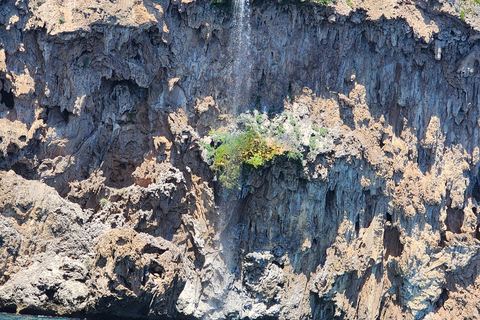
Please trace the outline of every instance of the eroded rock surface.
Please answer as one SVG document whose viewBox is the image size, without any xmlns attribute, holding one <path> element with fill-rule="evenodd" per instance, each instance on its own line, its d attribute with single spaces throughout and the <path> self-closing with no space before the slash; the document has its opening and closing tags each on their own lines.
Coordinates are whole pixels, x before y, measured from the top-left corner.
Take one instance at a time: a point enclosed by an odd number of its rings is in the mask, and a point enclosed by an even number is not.
<svg viewBox="0 0 480 320">
<path fill-rule="evenodd" d="M 314 3 L 293 4 L 254 0 L 250 5 L 249 85 L 242 96 L 235 96 L 235 24 L 229 6 L 216 6 L 207 1 L 52 1 L 7 1 L 0 2 L 0 310 L 46 314 L 205 319 L 456 319 L 479 317 L 480 183 L 479 79 L 478 17 L 475 3 L 407 1 L 338 1 L 327 6 Z M 300 152 L 300 163 L 282 155 L 259 170 L 246 171 L 241 190 L 225 191 L 210 168 L 205 145 L 212 145 L 211 130 L 239 132 L 249 127 Z"/>
</svg>

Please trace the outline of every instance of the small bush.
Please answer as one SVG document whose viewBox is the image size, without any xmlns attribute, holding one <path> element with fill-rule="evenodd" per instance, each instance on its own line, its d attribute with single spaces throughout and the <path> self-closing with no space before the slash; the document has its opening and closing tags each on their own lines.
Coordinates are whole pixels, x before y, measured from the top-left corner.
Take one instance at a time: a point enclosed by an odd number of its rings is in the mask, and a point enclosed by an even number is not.
<svg viewBox="0 0 480 320">
<path fill-rule="evenodd" d="M 326 128 L 320 128 L 318 131 L 321 137 L 324 137 L 328 135 L 328 129 Z"/>
<path fill-rule="evenodd" d="M 297 174 L 300 174 L 302 172 L 303 164 L 303 156 L 301 152 L 297 150 L 291 150 L 286 153 L 287 160 L 292 163 L 296 164 L 297 172 Z"/>
<path fill-rule="evenodd" d="M 63 15 L 59 17 L 59 23 L 61 24 L 65 23 L 65 18 Z"/>
<path fill-rule="evenodd" d="M 100 199 L 99 203 L 102 208 L 103 208 L 109 204 L 111 202 L 107 199 L 105 198 L 101 198 L 103 199 Z"/>
<path fill-rule="evenodd" d="M 260 112 L 258 115 L 257 113 L 256 120 L 257 122 L 259 126 L 260 125 L 262 124 L 262 115 Z"/>
<path fill-rule="evenodd" d="M 311 137 L 310 138 L 310 147 L 311 149 L 315 149 L 316 147 L 316 142 L 317 138 L 313 136 Z"/>
<path fill-rule="evenodd" d="M 281 145 L 274 141 L 268 140 L 264 138 L 256 131 L 249 127 L 247 132 L 235 137 L 230 135 L 224 136 L 225 140 L 214 152 L 214 159 L 212 168 L 219 173 L 219 179 L 223 186 L 229 189 L 233 189 L 239 186 L 241 172 L 243 168 L 247 169 L 251 168 L 258 169 L 262 167 L 276 156 L 285 153 L 286 149 Z"/>
<path fill-rule="evenodd" d="M 204 142 L 201 142 L 200 144 L 207 152 L 206 151 L 206 156 L 208 163 L 213 158 L 215 150 L 211 145 Z"/>
<path fill-rule="evenodd" d="M 290 124 L 294 127 L 296 126 L 296 122 L 292 115 L 290 113 L 289 120 Z"/>
</svg>

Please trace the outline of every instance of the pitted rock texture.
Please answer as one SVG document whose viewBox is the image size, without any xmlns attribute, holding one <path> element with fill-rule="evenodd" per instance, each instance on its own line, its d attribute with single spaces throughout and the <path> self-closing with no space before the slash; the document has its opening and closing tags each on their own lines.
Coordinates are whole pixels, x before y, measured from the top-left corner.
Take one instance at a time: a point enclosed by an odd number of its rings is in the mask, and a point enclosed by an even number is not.
<svg viewBox="0 0 480 320">
<path fill-rule="evenodd" d="M 478 14 L 474 3 L 408 1 L 339 1 L 330 5 L 260 1 L 250 2 L 248 68 L 251 78 L 243 96 L 235 96 L 236 59 L 234 21 L 230 7 L 213 5 L 208 1 L 23 1 L 3 0 L 0 9 L 0 310 L 28 313 L 168 319 L 479 319 L 480 158 Z M 281 155 L 261 169 L 244 172 L 241 190 L 225 190 L 211 170 L 205 146 L 214 144 L 210 131 L 237 133 L 249 127 L 302 153 L 298 162 Z"/>
</svg>

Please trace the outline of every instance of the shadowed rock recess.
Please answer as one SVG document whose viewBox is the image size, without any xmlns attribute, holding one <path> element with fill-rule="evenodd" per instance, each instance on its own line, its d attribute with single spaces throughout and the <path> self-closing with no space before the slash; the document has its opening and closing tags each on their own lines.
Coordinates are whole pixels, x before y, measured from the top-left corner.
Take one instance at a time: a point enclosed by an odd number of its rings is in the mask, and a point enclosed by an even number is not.
<svg viewBox="0 0 480 320">
<path fill-rule="evenodd" d="M 250 1 L 247 58 L 236 50 L 232 3 L 213 4 L 208 0 L 25 0 L 0 0 L 0 311 L 38 314 L 160 319 L 480 319 L 480 147 L 480 41 L 480 8 L 475 1 L 338 0 L 334 3 L 261 0 Z M 222 186 L 207 154 L 207 147 L 215 147 L 214 132 L 243 133 L 248 126 L 298 154 L 296 159 L 281 155 L 256 170 L 243 170 L 238 190 Z M 246 79 L 239 96 L 236 69 L 244 63 Z"/>
</svg>

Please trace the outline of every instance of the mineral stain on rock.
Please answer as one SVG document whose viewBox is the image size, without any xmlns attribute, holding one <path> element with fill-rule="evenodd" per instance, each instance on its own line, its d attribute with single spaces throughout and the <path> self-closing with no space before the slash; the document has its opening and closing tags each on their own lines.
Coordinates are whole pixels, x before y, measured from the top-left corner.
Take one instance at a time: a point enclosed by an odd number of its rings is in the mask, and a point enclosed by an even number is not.
<svg viewBox="0 0 480 320">
<path fill-rule="evenodd" d="M 0 311 L 93 318 L 194 319 L 449 319 L 478 318 L 480 196 L 479 49 L 480 8 L 475 4 L 429 1 L 346 2 L 252 1 L 248 4 L 246 53 L 239 57 L 234 4 L 228 1 L 181 0 L 137 1 L 6 1 L 0 4 Z M 225 165 L 211 166 L 221 146 L 248 131 L 259 135 L 246 146 L 230 146 L 249 154 L 233 164 L 234 188 L 226 188 L 219 176 L 227 170 Z M 273 160 L 263 153 L 262 143 L 276 148 Z"/>
</svg>

